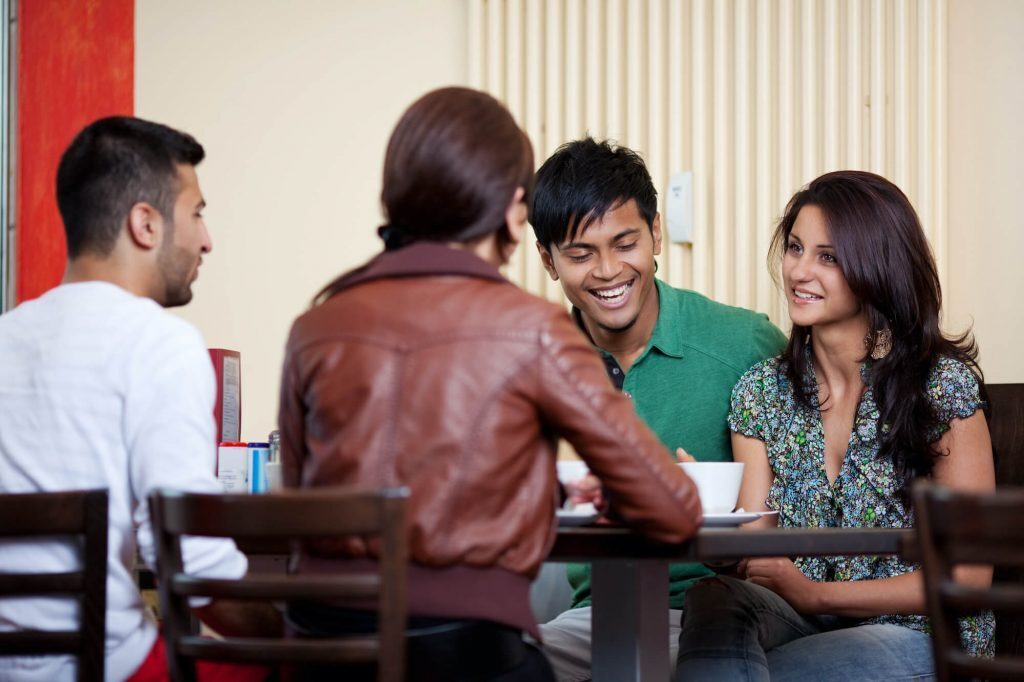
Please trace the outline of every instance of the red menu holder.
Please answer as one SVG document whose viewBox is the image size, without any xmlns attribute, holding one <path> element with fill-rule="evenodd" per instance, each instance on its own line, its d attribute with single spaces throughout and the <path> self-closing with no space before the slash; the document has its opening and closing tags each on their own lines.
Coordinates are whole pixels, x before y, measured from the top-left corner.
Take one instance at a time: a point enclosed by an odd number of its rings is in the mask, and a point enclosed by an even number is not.
<svg viewBox="0 0 1024 682">
<path fill-rule="evenodd" d="M 240 440 L 241 404 L 240 352 L 231 350 L 214 348 L 209 351 L 216 375 L 217 395 L 214 411 L 214 415 L 217 427 L 217 443 Z"/>
</svg>

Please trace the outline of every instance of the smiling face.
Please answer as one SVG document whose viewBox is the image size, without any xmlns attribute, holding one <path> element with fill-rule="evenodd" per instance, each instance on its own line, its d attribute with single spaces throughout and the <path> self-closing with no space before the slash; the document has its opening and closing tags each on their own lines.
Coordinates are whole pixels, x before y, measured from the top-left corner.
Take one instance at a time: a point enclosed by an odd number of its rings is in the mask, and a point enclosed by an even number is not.
<svg viewBox="0 0 1024 682">
<path fill-rule="evenodd" d="M 576 235 L 559 244 L 553 244 L 549 251 L 538 245 L 543 262 L 552 279 L 560 281 L 567 298 L 579 310 L 591 335 L 624 333 L 638 326 L 644 328 L 649 335 L 657 318 L 658 304 L 654 281 L 655 263 L 654 258 L 661 250 L 660 218 L 655 215 L 653 229 L 649 227 L 632 199 L 611 209 Z"/>
<path fill-rule="evenodd" d="M 165 308 L 186 305 L 192 298 L 191 284 L 196 280 L 203 255 L 211 250 L 212 244 L 202 214 L 205 204 L 194 167 L 187 165 L 178 165 L 179 193 L 175 202 L 173 212 L 173 221 L 165 221 L 165 231 L 157 256 L 157 263 L 162 283 L 162 293 L 156 298 Z"/>
<path fill-rule="evenodd" d="M 808 204 L 801 208 L 786 243 L 782 266 L 782 276 L 787 295 L 789 314 L 793 324 L 806 327 L 821 326 L 849 321 L 862 315 L 860 302 L 850 288 L 837 260 L 835 249 L 831 241 L 824 215 L 818 206 Z"/>
</svg>

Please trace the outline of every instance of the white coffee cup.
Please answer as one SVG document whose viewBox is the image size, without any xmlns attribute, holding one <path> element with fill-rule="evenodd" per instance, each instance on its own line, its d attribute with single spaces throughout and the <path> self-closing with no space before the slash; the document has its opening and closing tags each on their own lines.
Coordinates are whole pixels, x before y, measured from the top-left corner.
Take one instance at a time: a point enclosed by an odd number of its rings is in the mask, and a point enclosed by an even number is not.
<svg viewBox="0 0 1024 682">
<path fill-rule="evenodd" d="M 718 514 L 731 512 L 735 509 L 742 478 L 744 464 L 736 462 L 680 462 L 679 465 L 697 486 L 704 514 Z"/>
<path fill-rule="evenodd" d="M 583 479 L 589 473 L 589 469 L 586 463 L 580 460 L 557 460 L 556 465 L 558 479 L 563 486 L 576 483 Z"/>
</svg>

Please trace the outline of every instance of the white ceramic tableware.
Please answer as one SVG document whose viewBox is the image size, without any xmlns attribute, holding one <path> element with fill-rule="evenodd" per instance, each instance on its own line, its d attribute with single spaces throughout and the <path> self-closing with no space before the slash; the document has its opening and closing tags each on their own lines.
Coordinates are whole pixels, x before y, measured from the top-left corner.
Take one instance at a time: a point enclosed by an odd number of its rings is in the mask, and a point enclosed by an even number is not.
<svg viewBox="0 0 1024 682">
<path fill-rule="evenodd" d="M 586 463 L 580 460 L 557 460 L 556 464 L 558 480 L 564 485 L 576 483 L 582 479 L 589 473 L 589 469 Z"/>
<path fill-rule="evenodd" d="M 725 514 L 733 511 L 736 507 L 742 476 L 744 464 L 735 462 L 682 462 L 678 463 L 697 486 L 704 514 Z"/>
</svg>

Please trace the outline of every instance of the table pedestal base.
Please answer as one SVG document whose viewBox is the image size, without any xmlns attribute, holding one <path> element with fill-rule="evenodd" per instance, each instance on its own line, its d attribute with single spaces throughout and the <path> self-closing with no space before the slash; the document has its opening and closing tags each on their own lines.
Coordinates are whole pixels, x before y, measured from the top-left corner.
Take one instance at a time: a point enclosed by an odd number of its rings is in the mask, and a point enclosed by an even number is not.
<svg viewBox="0 0 1024 682">
<path fill-rule="evenodd" d="M 592 673 L 594 682 L 620 682 L 624 680 L 668 680 L 670 676 L 668 615 L 665 596 L 668 590 L 668 562 L 648 561 L 595 561 L 592 565 L 592 594 L 601 595 L 601 599 L 594 599 L 592 607 Z"/>
</svg>

